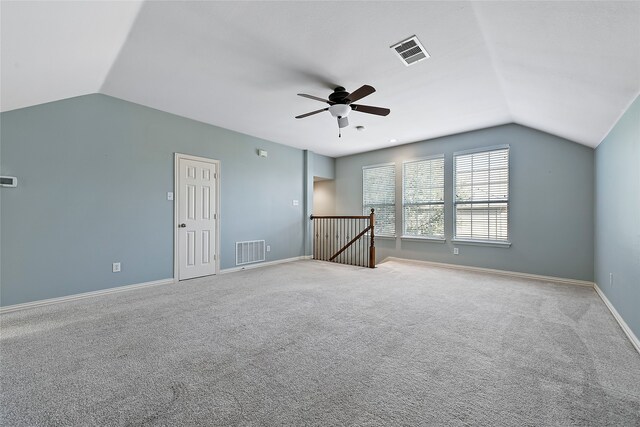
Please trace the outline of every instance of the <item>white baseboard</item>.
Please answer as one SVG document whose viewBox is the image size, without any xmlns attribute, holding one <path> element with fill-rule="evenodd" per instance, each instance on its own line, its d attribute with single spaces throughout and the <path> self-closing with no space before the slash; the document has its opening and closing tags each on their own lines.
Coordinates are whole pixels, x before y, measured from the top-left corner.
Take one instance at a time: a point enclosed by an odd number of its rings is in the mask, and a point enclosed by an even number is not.
<svg viewBox="0 0 640 427">
<path fill-rule="evenodd" d="M 48 305 L 55 304 L 103 295 L 143 288 L 173 283 L 178 282 L 174 277 L 160 280 L 122 286 L 107 289 L 76 294 L 60 297 L 29 302 L 2 307 L 0 307 L 0 314 Z M 312 256 L 300 256 L 291 258 L 272 261 L 248 265 L 239 267 L 220 270 L 220 274 L 230 273 L 247 269 L 251 269 L 289 262 L 308 259 L 312 259 Z"/>
<path fill-rule="evenodd" d="M 264 267 L 279 264 L 291 262 L 301 260 L 305 260 L 312 259 L 312 256 L 299 256 L 290 258 L 258 263 L 246 265 L 230 268 L 220 270 L 220 274 L 231 273 L 251 269 Z"/>
<path fill-rule="evenodd" d="M 594 288 L 596 292 L 600 297 L 622 329 L 631 342 L 635 348 L 640 354 L 640 341 L 611 303 L 606 296 L 597 285 L 598 284 L 594 283 Z"/>
<path fill-rule="evenodd" d="M 103 295 L 128 291 L 143 288 L 173 283 L 176 281 L 172 278 L 122 286 L 101 290 L 75 294 L 62 297 L 53 298 L 18 304 L 2 307 L 0 307 L 0 314 L 3 314 L 16 311 L 48 305 L 66 302 Z"/>
<path fill-rule="evenodd" d="M 389 260 L 394 260 L 414 262 L 436 267 L 455 269 L 494 274 L 513 277 L 546 281 L 556 283 L 592 287 L 597 293 L 616 320 L 625 334 L 629 339 L 636 350 L 640 353 L 640 341 L 611 303 L 606 296 L 594 282 L 585 281 L 524 273 L 461 265 L 419 260 L 407 259 L 395 257 L 387 257 L 382 262 Z"/>
<path fill-rule="evenodd" d="M 477 272 L 487 273 L 505 276 L 545 281 L 556 283 L 591 287 L 595 286 L 593 282 L 571 279 L 525 273 L 503 270 L 485 268 L 455 264 L 444 263 L 420 260 L 408 259 L 393 257 L 387 257 L 382 262 L 389 260 L 395 260 L 415 262 L 437 267 L 463 270 Z"/>
</svg>

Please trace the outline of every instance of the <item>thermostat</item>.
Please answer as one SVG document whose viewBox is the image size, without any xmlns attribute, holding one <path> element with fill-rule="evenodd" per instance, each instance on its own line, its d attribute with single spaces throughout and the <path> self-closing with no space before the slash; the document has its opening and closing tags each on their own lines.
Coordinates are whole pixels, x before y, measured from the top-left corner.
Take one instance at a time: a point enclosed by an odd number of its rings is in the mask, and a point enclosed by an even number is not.
<svg viewBox="0 0 640 427">
<path fill-rule="evenodd" d="M 5 187 L 17 187 L 17 179 L 16 177 L 6 176 L 0 176 L 0 186 Z"/>
</svg>

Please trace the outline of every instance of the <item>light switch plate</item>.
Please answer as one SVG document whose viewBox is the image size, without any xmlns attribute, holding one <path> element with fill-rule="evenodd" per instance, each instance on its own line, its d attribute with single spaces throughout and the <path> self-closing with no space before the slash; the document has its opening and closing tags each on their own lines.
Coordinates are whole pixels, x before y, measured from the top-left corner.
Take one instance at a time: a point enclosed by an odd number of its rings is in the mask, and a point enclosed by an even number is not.
<svg viewBox="0 0 640 427">
<path fill-rule="evenodd" d="M 172 192 L 167 192 L 167 200 L 169 201 L 173 201 L 174 199 L 174 193 Z"/>
<path fill-rule="evenodd" d="M 297 206 L 299 205 L 299 201 L 297 200 L 293 200 L 292 204 L 294 205 L 292 206 Z"/>
</svg>

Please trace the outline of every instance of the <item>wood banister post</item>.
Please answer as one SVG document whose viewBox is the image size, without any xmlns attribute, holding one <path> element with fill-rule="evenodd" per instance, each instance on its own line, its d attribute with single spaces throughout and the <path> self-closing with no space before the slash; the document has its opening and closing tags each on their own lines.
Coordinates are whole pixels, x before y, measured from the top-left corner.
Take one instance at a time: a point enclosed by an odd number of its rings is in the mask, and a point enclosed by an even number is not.
<svg viewBox="0 0 640 427">
<path fill-rule="evenodd" d="M 375 258 L 374 227 L 374 223 L 375 219 L 374 210 L 375 209 L 371 208 L 370 219 L 369 217 L 370 225 L 369 223 L 371 232 L 370 235 L 369 259 L 369 267 L 371 268 L 375 268 Z"/>
</svg>

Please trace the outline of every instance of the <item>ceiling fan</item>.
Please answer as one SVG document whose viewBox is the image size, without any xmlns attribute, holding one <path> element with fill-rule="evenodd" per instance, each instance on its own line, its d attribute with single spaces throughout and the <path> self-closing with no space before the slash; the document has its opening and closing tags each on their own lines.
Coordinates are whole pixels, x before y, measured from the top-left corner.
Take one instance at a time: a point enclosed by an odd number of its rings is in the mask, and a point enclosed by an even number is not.
<svg viewBox="0 0 640 427">
<path fill-rule="evenodd" d="M 375 92 L 374 87 L 367 85 L 363 85 L 358 89 L 351 93 L 347 92 L 344 87 L 339 86 L 325 99 L 311 95 L 305 94 L 297 94 L 300 96 L 329 104 L 329 107 L 307 113 L 294 117 L 298 119 L 304 118 L 324 111 L 329 111 L 333 117 L 337 118 L 339 129 L 339 137 L 341 136 L 340 129 L 348 126 L 348 115 L 352 110 L 365 113 L 383 116 L 387 116 L 390 112 L 389 108 L 385 108 L 356 104 L 352 103 L 357 101 Z"/>
</svg>

